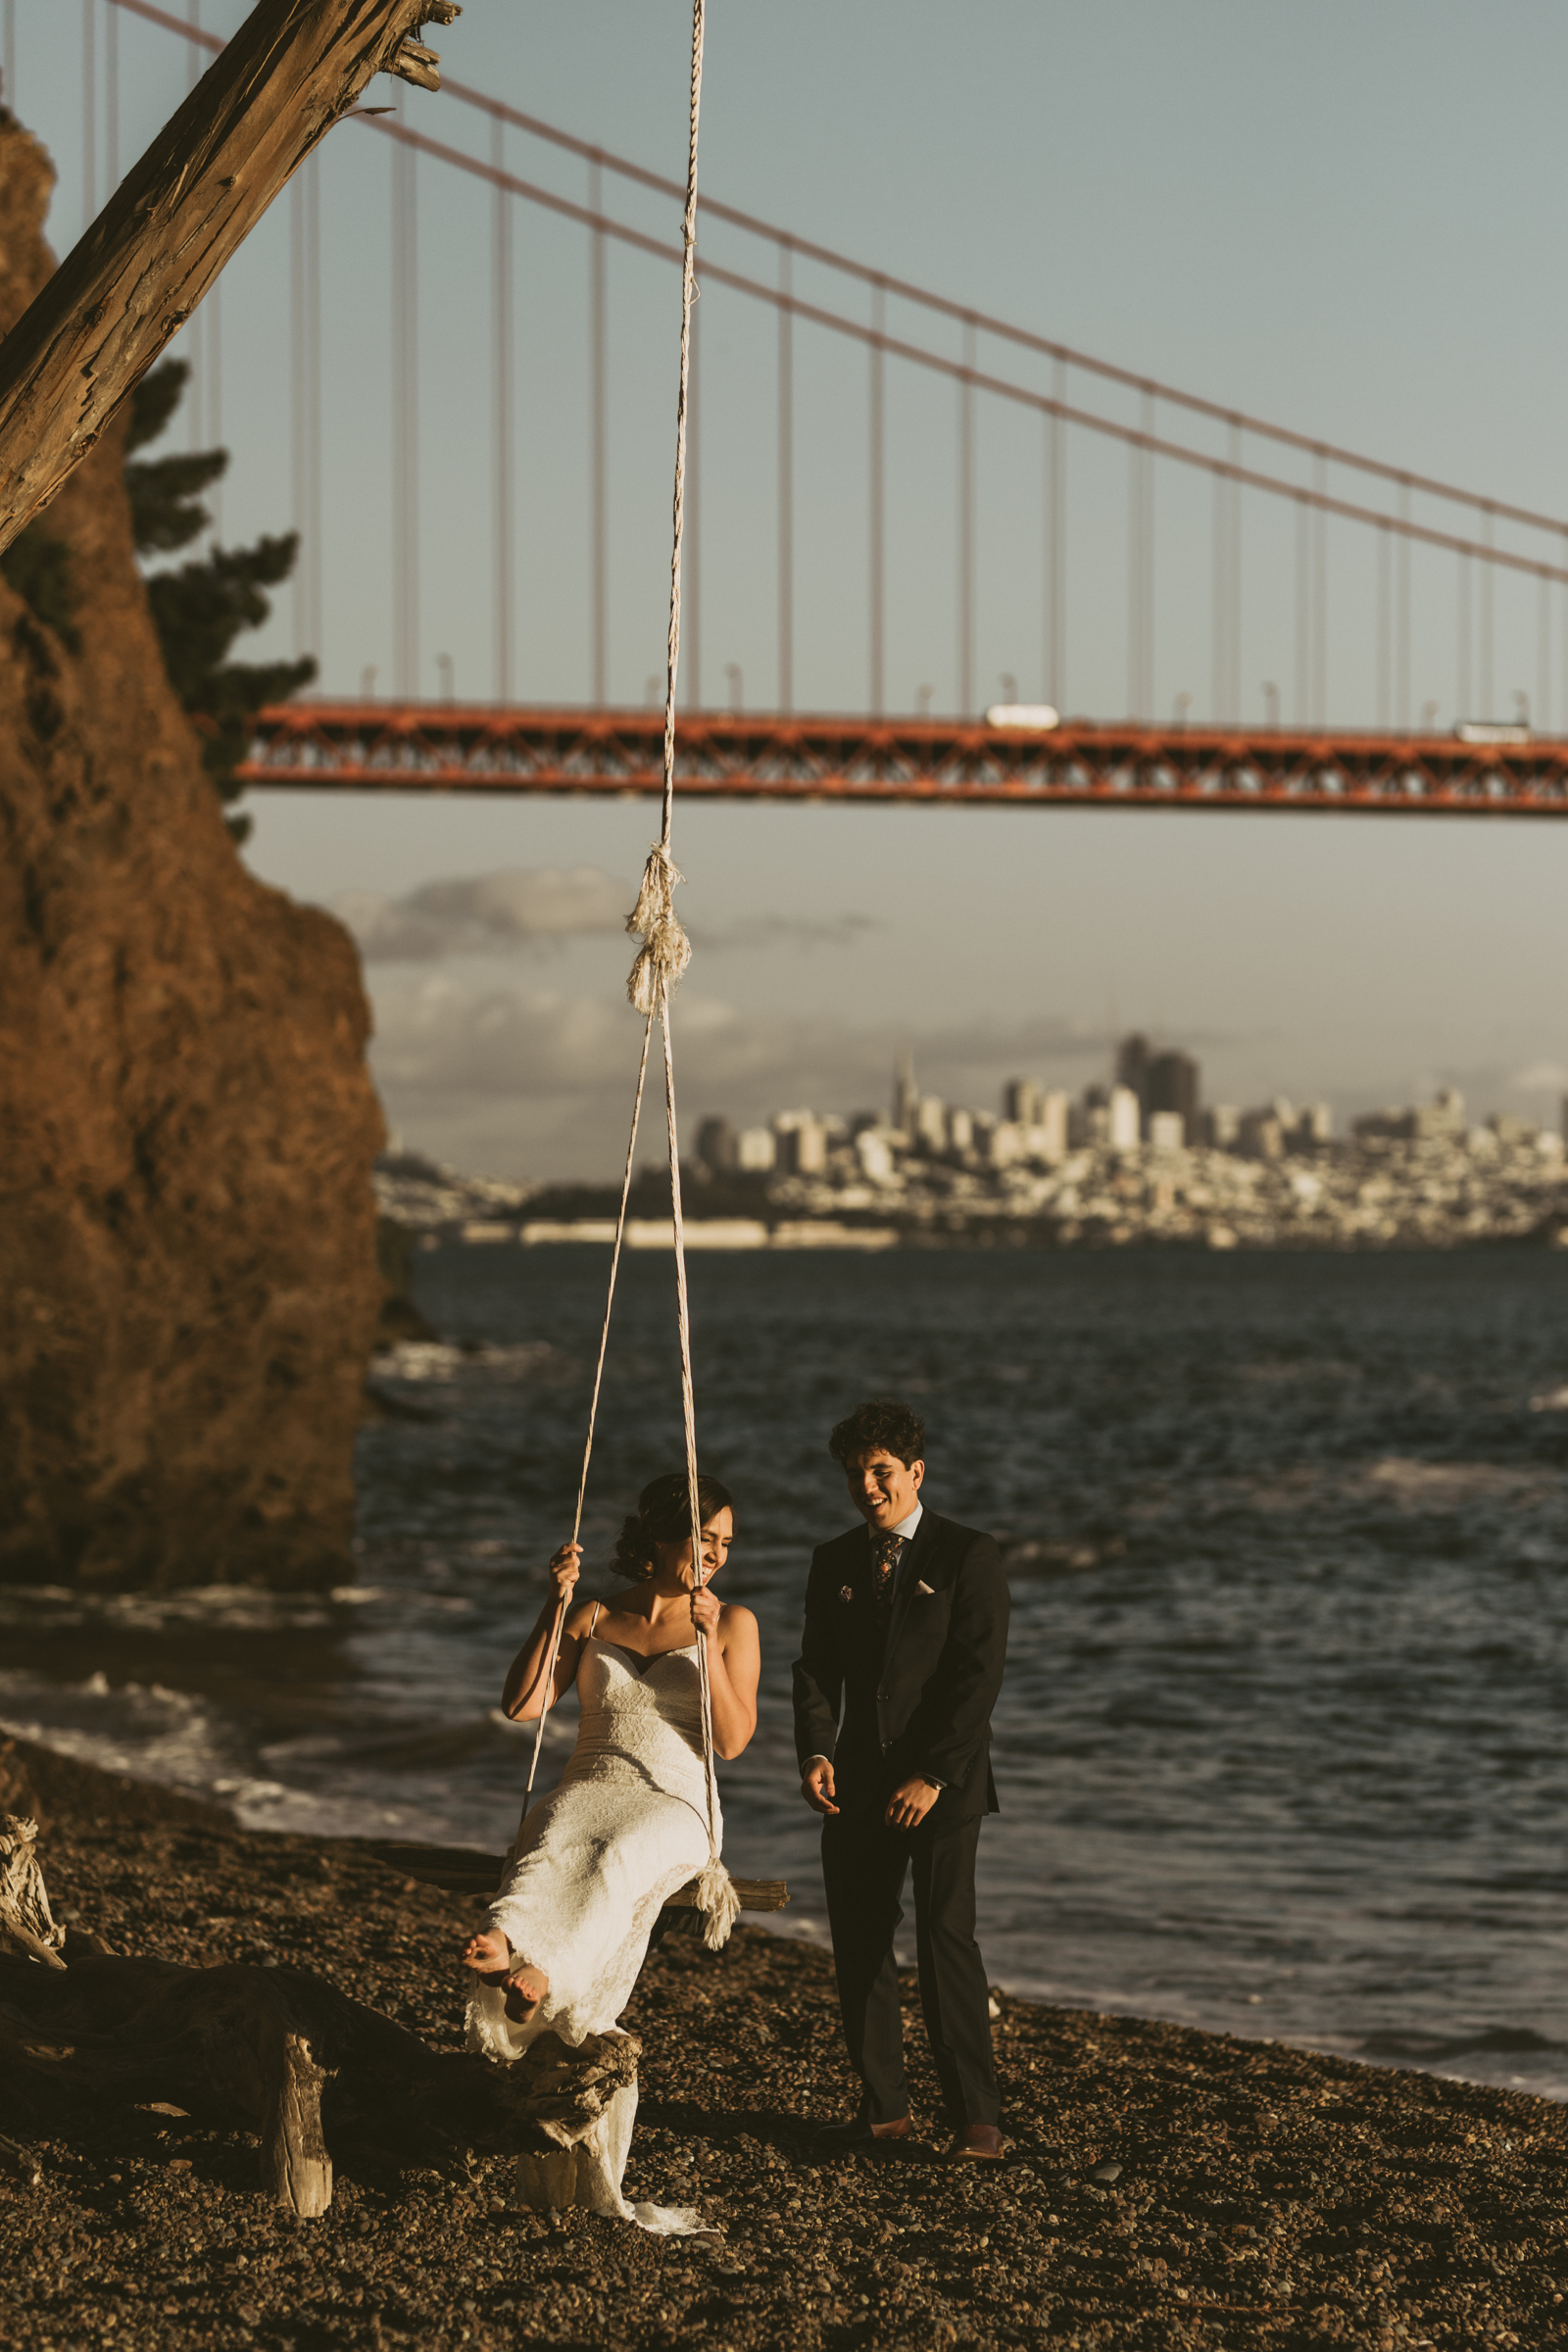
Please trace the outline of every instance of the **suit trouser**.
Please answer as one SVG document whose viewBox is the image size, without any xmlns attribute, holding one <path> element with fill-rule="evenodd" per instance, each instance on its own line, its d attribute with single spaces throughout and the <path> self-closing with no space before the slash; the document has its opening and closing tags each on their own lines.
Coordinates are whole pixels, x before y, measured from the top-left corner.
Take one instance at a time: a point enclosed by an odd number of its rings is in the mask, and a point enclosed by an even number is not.
<svg viewBox="0 0 1568 2352">
<path fill-rule="evenodd" d="M 847 1808 L 822 1826 L 822 1860 L 843 2024 L 851 2062 L 863 2083 L 862 2118 L 873 2123 L 897 2120 L 909 2113 L 894 1938 L 904 1915 L 901 1899 L 906 1874 L 912 1865 L 919 1984 L 923 2016 L 950 2127 L 999 2122 L 986 1972 L 975 1937 L 975 1863 L 980 1827 L 978 1818 L 947 1825 L 936 1810 L 911 1833 L 886 1828 L 880 1811 Z"/>
</svg>

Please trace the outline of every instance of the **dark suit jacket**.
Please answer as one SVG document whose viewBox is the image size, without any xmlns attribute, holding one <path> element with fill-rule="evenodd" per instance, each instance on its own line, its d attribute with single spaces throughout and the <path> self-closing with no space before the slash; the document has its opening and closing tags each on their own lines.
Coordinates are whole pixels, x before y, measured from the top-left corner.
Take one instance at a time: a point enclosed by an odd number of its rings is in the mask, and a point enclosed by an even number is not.
<svg viewBox="0 0 1568 2352">
<path fill-rule="evenodd" d="M 947 1519 L 926 1506 L 913 1540 L 902 1557 L 893 1611 L 884 1647 L 875 1607 L 870 1531 L 863 1524 L 816 1549 L 808 1577 L 802 1654 L 793 1669 L 796 1741 L 801 1768 L 816 1753 L 833 1760 L 841 1804 L 881 1803 L 904 1779 L 922 1773 L 946 1784 L 935 1810 L 953 1821 L 999 1809 L 989 1759 L 990 1718 L 1002 1684 L 1010 1598 L 996 1540 Z"/>
</svg>

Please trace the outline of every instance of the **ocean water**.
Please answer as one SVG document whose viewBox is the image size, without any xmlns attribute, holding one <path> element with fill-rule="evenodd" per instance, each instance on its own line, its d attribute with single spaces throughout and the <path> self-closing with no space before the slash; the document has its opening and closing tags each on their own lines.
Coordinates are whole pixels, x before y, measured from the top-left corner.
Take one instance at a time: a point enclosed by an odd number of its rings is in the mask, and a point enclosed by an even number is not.
<svg viewBox="0 0 1568 2352">
<path fill-rule="evenodd" d="M 1568 2095 L 1568 1259 L 1529 1251 L 1350 1256 L 934 1251 L 695 1258 L 691 1271 L 702 1459 L 737 1492 L 739 1534 L 723 1588 L 760 1617 L 765 1671 L 759 1738 L 720 1777 L 732 1868 L 791 1880 L 784 1932 L 824 1936 L 813 1824 L 797 1795 L 787 1698 L 809 1545 L 851 1523 L 826 1430 L 862 1394 L 901 1393 L 928 1418 L 928 1500 L 1005 1543 L 1016 1607 L 995 1754 L 1004 1810 L 982 1837 L 982 1942 L 994 1981 L 1047 1999 L 1148 2014 Z M 224 1586 L 165 1598 L 0 1589 L 0 1721 L 79 1754 L 223 1796 L 253 1825 L 465 1841 L 499 1850 L 514 1829 L 532 1737 L 497 1714 L 503 1671 L 541 1604 L 544 1559 L 569 1529 L 607 1252 L 443 1244 L 418 1259 L 418 1297 L 442 1342 L 401 1348 L 376 1374 L 396 1412 L 363 1434 L 358 1583 L 326 1597 L 272 1597 Z M 671 1262 L 651 1252 L 624 1265 L 590 1492 L 586 1590 L 640 1484 L 681 1461 Z M 547 1779 L 572 1739 L 571 1705 L 548 1727 Z"/>
</svg>

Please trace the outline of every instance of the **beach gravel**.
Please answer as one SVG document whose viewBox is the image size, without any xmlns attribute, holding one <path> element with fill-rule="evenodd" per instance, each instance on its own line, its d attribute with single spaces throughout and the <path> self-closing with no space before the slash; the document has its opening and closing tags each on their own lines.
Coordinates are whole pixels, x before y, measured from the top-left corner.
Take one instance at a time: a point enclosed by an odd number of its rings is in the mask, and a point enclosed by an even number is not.
<svg viewBox="0 0 1568 2352">
<path fill-rule="evenodd" d="M 596 2216 L 518 2212 L 506 2158 L 409 2169 L 385 2146 L 340 2144 L 331 2213 L 295 2223 L 257 2189 L 255 2136 L 150 2108 L 74 2113 L 68 2133 L 34 2111 L 0 2117 L 0 2342 L 24 2352 L 187 2345 L 318 2352 L 340 2346 L 824 2347 L 934 2348 L 959 2343 L 1215 2351 L 1224 2346 L 1533 2347 L 1568 2341 L 1568 2112 L 1532 2096 L 1133 2019 L 1059 2010 L 1000 1996 L 996 2030 L 1009 2156 L 1001 2166 L 946 2162 L 909 1980 L 915 2111 L 929 2143 L 910 2154 L 821 2159 L 811 2127 L 851 2111 L 827 1955 L 810 1942 L 741 1928 L 720 1956 L 673 1934 L 652 1954 L 624 2022 L 643 2038 L 642 2104 L 626 2187 L 630 2197 L 699 2207 L 711 2231 L 664 2239 Z M 122 1950 L 202 1965 L 234 1959 L 309 1966 L 446 2050 L 461 2044 L 462 1987 L 454 1954 L 472 1908 L 387 1869 L 353 1842 L 241 1832 L 213 1808 L 11 1742 L 0 1742 L 0 1810 L 35 1812 L 55 1908 Z"/>
</svg>

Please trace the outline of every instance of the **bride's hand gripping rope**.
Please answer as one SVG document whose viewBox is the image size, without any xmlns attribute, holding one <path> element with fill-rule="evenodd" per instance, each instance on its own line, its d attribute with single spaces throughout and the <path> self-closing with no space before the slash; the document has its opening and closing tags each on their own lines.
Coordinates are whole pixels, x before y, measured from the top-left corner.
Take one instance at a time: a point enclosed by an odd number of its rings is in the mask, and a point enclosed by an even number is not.
<svg viewBox="0 0 1568 2352">
<path fill-rule="evenodd" d="M 573 1592 L 580 1576 L 582 1563 L 582 1545 L 573 1540 L 560 1547 L 550 1560 L 549 1571 L 552 1601 L 558 1609 L 569 1608 Z"/>
</svg>

